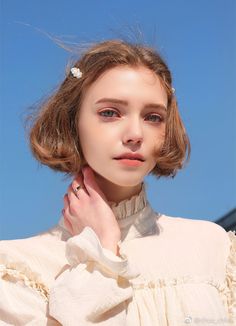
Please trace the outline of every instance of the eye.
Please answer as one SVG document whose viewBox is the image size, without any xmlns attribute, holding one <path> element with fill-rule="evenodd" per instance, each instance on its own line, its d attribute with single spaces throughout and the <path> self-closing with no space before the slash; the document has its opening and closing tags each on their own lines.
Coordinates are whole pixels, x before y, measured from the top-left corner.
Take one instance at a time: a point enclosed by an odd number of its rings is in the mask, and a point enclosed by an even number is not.
<svg viewBox="0 0 236 326">
<path fill-rule="evenodd" d="M 164 120 L 163 117 L 159 116 L 161 115 L 153 114 L 151 114 L 148 116 L 154 118 L 148 121 L 157 122 L 162 122 Z"/>
<path fill-rule="evenodd" d="M 109 109 L 105 110 L 104 110 L 98 113 L 100 116 L 109 118 L 113 117 L 113 113 L 118 114 L 116 111 Z M 106 114 L 107 113 L 109 114 Z"/>
</svg>

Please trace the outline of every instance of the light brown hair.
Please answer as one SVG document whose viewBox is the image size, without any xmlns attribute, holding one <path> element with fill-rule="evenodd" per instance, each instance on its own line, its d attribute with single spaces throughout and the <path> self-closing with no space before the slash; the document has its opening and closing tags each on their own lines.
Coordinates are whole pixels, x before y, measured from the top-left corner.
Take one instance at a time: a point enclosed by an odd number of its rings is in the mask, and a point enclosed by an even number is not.
<svg viewBox="0 0 236 326">
<path fill-rule="evenodd" d="M 189 160 L 191 149 L 189 139 L 179 113 L 176 97 L 173 93 L 172 88 L 172 77 L 167 65 L 158 52 L 153 48 L 120 40 L 109 40 L 104 42 L 98 43 L 91 47 L 74 63 L 73 67 L 78 67 L 83 72 L 82 77 L 78 79 L 72 76 L 69 68 L 64 80 L 55 92 L 42 104 L 33 119 L 29 135 L 31 149 L 33 154 L 38 161 L 57 171 L 60 171 L 70 175 L 74 175 L 78 173 L 85 162 L 78 137 L 78 115 L 81 103 L 89 86 L 103 73 L 109 69 L 117 66 L 124 65 L 134 67 L 143 66 L 154 72 L 159 78 L 167 94 L 168 102 L 165 138 L 163 144 L 156 154 L 156 165 L 150 173 L 157 177 L 166 176 L 170 176 L 174 177 L 179 169 L 183 168 L 184 164 Z"/>
</svg>

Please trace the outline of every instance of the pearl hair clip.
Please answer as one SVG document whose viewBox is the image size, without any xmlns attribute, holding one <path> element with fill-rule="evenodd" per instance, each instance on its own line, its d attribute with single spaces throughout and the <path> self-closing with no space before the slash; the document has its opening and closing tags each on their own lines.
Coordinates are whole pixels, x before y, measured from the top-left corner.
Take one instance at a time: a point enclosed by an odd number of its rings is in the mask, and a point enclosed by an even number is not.
<svg viewBox="0 0 236 326">
<path fill-rule="evenodd" d="M 175 91 L 175 88 L 172 87 L 172 92 L 174 95 Z"/>
<path fill-rule="evenodd" d="M 82 77 L 82 73 L 80 69 L 76 67 L 72 67 L 71 70 L 72 75 L 78 79 Z"/>
</svg>

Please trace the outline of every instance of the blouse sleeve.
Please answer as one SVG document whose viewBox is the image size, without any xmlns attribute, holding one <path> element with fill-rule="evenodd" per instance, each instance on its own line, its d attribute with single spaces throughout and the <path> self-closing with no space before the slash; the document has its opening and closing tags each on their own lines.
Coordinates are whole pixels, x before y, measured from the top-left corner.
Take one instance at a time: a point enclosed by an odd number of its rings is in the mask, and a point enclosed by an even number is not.
<svg viewBox="0 0 236 326">
<path fill-rule="evenodd" d="M 44 284 L 40 280 L 38 275 L 33 272 L 23 263 L 16 263 L 15 261 L 11 261 L 7 255 L 1 253 L 0 258 L 0 325 L 35 326 L 59 326 L 59 323 L 47 314 L 48 298 L 48 290 Z"/>
<path fill-rule="evenodd" d="M 66 246 L 66 255 L 69 265 L 68 269 L 64 271 L 56 280 L 50 291 L 49 310 L 51 315 L 63 325 L 94 325 L 95 322 L 102 322 L 102 325 L 112 325 L 113 317 L 115 317 L 115 325 L 125 325 L 125 314 L 124 305 L 125 301 L 132 297 L 132 290 L 128 280 L 137 276 L 139 274 L 131 266 L 125 255 L 121 253 L 121 257 L 116 256 L 113 252 L 102 247 L 98 237 L 94 231 L 89 227 L 85 227 L 81 233 L 69 239 Z M 120 248 L 120 241 L 118 245 Z"/>
<path fill-rule="evenodd" d="M 226 273 L 227 293 L 227 298 L 229 315 L 230 321 L 234 324 L 232 325 L 236 324 L 236 232 L 234 231 L 230 231 L 229 230 L 228 235 L 230 239 L 231 246 L 226 268 Z"/>
</svg>

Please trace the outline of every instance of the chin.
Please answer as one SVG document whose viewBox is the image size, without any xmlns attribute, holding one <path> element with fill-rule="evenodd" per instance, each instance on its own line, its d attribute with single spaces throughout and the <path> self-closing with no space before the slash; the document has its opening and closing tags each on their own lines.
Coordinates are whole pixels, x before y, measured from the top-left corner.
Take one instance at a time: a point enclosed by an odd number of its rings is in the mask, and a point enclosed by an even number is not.
<svg viewBox="0 0 236 326">
<path fill-rule="evenodd" d="M 133 183 L 129 182 L 131 183 L 126 182 L 126 183 L 117 182 L 113 182 L 115 185 L 120 187 L 127 188 L 131 188 L 137 186 L 139 183 L 140 185 L 140 182 L 136 183 Z"/>
<path fill-rule="evenodd" d="M 117 186 L 124 187 L 133 187 L 138 185 L 143 182 L 145 175 L 143 173 L 136 171 L 124 171 L 112 168 L 104 171 L 104 168 L 97 168 L 90 165 L 94 172 L 95 176 L 98 181 L 104 182 L 108 182 L 112 183 Z"/>
</svg>

